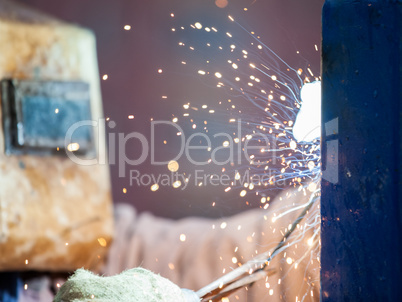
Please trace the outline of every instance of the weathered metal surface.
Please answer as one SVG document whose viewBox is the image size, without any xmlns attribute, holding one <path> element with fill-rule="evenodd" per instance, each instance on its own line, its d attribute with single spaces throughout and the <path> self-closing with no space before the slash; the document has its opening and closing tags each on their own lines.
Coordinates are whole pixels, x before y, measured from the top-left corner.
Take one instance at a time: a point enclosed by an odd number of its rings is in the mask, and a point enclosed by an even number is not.
<svg viewBox="0 0 402 302">
<path fill-rule="evenodd" d="M 41 156 L 26 154 L 5 154 L 4 130 L 0 121 L 0 270 L 27 270 L 68 271 L 80 267 L 95 268 L 102 263 L 112 236 L 112 212 L 108 166 L 98 161 L 91 165 L 78 165 L 67 157 L 55 156 Z M 96 122 L 103 116 L 102 111 L 94 34 L 86 29 L 60 22 L 20 6 L 13 1 L 0 0 L 0 79 L 13 79 L 43 81 L 81 81 L 89 84 L 90 108 L 92 119 Z M 95 145 L 99 161 L 104 161 L 105 150 L 104 133 L 101 127 L 93 127 Z M 32 114 L 39 114 L 43 108 L 33 102 L 24 108 Z M 35 129 L 30 129 L 27 133 L 32 138 Z M 27 136 L 30 147 L 36 144 Z M 4 118 L 0 110 L 0 119 Z M 47 113 L 40 117 L 46 118 Z"/>
<path fill-rule="evenodd" d="M 323 102 L 322 107 L 323 125 L 338 118 L 338 132 L 327 134 L 323 126 L 323 150 L 324 170 L 333 169 L 329 163 L 331 159 L 329 145 L 336 143 L 338 151 L 337 169 L 337 177 L 329 179 L 323 175 L 322 186 L 322 240 L 321 271 L 322 301 L 400 301 L 400 287 L 402 283 L 402 211 L 402 176 L 402 149 L 401 144 L 402 126 L 401 63 L 401 30 L 402 10 L 401 1 L 327 1 L 323 10 L 322 75 Z"/>
</svg>

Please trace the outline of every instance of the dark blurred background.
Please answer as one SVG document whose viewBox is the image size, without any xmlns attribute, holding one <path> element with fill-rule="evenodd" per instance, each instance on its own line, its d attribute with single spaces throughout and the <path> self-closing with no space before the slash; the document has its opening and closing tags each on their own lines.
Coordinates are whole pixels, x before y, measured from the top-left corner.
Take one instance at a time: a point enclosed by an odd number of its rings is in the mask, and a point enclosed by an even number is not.
<svg viewBox="0 0 402 302">
<path fill-rule="evenodd" d="M 200 108 L 204 103 L 213 108 L 221 100 L 227 99 L 222 90 L 206 85 L 196 75 L 198 61 L 206 54 L 196 52 L 189 56 L 188 47 L 178 47 L 181 40 L 188 45 L 199 43 L 197 35 L 191 34 L 190 24 L 197 22 L 230 32 L 235 36 L 242 29 L 228 22 L 227 14 L 233 15 L 241 25 L 259 35 L 262 41 L 294 68 L 310 68 L 317 75 L 320 70 L 320 57 L 314 46 L 321 44 L 321 10 L 324 0 L 227 0 L 169 0 L 150 0 L 146 1 L 120 0 L 73 0 L 65 1 L 43 0 L 25 0 L 24 2 L 56 17 L 92 29 L 97 37 L 98 57 L 105 116 L 116 123 L 116 127 L 107 129 L 111 134 L 137 132 L 149 137 L 151 120 L 171 120 L 175 115 L 182 121 L 183 105 L 188 102 Z M 149 211 L 160 216 L 175 218 L 189 216 L 224 217 L 259 205 L 260 198 L 251 194 L 241 199 L 238 189 L 224 193 L 225 186 L 201 186 L 189 185 L 185 190 L 163 187 L 153 193 L 148 186 L 130 186 L 129 176 L 119 177 L 117 165 L 110 165 L 114 202 L 125 202 L 133 204 L 139 211 Z M 174 128 L 159 134 L 156 155 L 160 160 L 174 157 L 179 141 Z M 153 166 L 147 162 L 135 168 L 142 173 L 152 173 L 156 175 L 169 172 L 166 166 Z M 134 140 L 127 144 L 127 158 L 138 158 L 140 147 Z M 178 160 L 181 172 L 191 173 L 194 168 L 184 161 Z M 192 123 L 187 119 L 181 126 L 190 134 Z M 208 115 L 210 124 L 221 117 Z M 200 127 L 204 118 L 198 114 L 198 119 L 195 123 Z M 202 168 L 218 172 L 222 167 L 212 167 Z M 123 29 L 130 24 L 131 30 Z M 134 119 L 129 119 L 128 115 L 134 115 Z M 186 30 L 179 30 L 182 25 Z M 107 79 L 101 80 L 105 74 Z M 186 61 L 186 65 L 180 63 Z"/>
</svg>

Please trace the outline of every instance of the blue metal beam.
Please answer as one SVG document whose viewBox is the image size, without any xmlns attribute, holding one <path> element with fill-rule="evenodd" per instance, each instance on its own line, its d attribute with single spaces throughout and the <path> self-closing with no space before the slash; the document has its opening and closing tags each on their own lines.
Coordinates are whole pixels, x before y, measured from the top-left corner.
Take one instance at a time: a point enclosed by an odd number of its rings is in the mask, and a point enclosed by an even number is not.
<svg viewBox="0 0 402 302">
<path fill-rule="evenodd" d="M 323 169 L 321 211 L 322 218 L 321 287 L 322 301 L 401 301 L 402 275 L 402 149 L 401 140 L 402 130 L 401 55 L 402 51 L 401 38 L 402 4 L 400 0 L 377 1 L 327 0 L 323 9 L 322 74 L 322 149 Z"/>
</svg>

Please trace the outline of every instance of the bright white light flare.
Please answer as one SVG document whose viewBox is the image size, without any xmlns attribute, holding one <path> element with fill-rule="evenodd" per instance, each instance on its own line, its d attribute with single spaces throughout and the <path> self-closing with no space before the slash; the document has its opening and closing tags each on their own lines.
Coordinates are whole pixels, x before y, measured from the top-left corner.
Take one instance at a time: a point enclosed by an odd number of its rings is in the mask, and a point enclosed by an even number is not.
<svg viewBox="0 0 402 302">
<path fill-rule="evenodd" d="M 311 83 L 306 83 L 301 89 L 301 107 L 296 119 L 293 129 L 293 135 L 295 139 L 299 142 L 310 142 L 320 137 L 321 135 L 321 81 L 316 81 Z"/>
</svg>

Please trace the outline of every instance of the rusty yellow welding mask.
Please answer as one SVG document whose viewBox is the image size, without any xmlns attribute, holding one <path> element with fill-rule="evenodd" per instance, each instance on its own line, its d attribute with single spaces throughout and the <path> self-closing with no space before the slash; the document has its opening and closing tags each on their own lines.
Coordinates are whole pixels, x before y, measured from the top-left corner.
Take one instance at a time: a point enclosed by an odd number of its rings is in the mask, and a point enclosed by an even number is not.
<svg viewBox="0 0 402 302">
<path fill-rule="evenodd" d="M 70 270 L 81 267 L 96 268 L 102 263 L 112 236 L 112 211 L 108 167 L 104 159 L 105 149 L 103 119 L 94 34 L 86 29 L 64 23 L 11 2 L 0 0 L 0 77 L 1 81 L 0 138 L 0 270 Z"/>
</svg>

